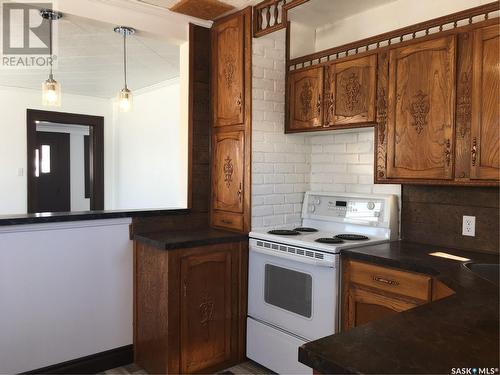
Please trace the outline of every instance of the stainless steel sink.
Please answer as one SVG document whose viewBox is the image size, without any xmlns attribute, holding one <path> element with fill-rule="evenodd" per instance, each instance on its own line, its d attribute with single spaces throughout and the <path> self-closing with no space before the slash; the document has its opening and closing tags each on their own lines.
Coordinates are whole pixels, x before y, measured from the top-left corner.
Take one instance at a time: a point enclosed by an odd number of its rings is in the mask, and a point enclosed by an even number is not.
<svg viewBox="0 0 500 375">
<path fill-rule="evenodd" d="M 499 274 L 500 267 L 499 269 L 499 264 L 494 264 L 472 263 L 468 263 L 464 265 L 471 271 L 480 277 L 489 281 L 493 283 L 498 286 L 499 284 L 499 279 L 500 273 Z"/>
</svg>

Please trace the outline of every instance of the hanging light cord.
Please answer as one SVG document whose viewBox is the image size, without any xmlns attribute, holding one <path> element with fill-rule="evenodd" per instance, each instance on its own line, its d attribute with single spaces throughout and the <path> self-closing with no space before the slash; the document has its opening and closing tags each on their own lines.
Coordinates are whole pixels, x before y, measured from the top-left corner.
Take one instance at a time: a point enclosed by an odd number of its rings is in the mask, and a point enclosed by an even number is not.
<svg viewBox="0 0 500 375">
<path fill-rule="evenodd" d="M 52 25 L 53 21 L 51 17 L 49 20 L 49 46 L 50 66 L 50 79 L 53 79 L 53 46 L 52 48 L 53 42 L 53 32 Z"/>
<path fill-rule="evenodd" d="M 124 51 L 124 73 L 125 85 L 125 89 L 127 89 L 127 50 L 126 39 L 127 35 L 126 30 L 123 35 Z"/>
</svg>

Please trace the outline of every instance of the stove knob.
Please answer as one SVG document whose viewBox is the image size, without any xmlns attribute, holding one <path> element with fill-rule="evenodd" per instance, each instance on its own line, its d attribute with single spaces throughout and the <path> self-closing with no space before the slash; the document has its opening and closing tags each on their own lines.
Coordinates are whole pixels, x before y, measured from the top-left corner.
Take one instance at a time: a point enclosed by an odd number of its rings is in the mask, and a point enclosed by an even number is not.
<svg viewBox="0 0 500 375">
<path fill-rule="evenodd" d="M 369 210 L 373 210 L 375 207 L 375 203 L 373 202 L 368 202 L 367 206 Z"/>
<path fill-rule="evenodd" d="M 315 206 L 313 205 L 309 205 L 309 209 L 308 207 L 309 212 L 314 212 L 315 210 Z"/>
<path fill-rule="evenodd" d="M 321 200 L 318 198 L 316 198 L 314 202 L 317 206 L 318 205 L 321 203 Z"/>
</svg>

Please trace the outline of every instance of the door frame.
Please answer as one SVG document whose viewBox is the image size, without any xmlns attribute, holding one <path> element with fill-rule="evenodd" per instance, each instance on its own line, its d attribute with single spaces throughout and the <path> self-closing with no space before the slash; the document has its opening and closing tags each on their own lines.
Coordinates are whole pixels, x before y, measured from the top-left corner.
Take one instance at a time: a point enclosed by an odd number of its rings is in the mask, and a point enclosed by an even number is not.
<svg viewBox="0 0 500 375">
<path fill-rule="evenodd" d="M 36 180 L 34 176 L 34 163 L 31 162 L 35 159 L 36 137 L 36 130 L 37 122 L 49 122 L 53 123 L 81 125 L 89 126 L 89 135 L 93 141 L 90 143 L 89 158 L 90 166 L 89 170 L 90 174 L 89 178 L 90 182 L 90 210 L 104 210 L 104 117 L 60 112 L 27 109 L 27 199 L 28 213 L 34 213 L 34 209 L 38 206 L 38 190 Z"/>
</svg>

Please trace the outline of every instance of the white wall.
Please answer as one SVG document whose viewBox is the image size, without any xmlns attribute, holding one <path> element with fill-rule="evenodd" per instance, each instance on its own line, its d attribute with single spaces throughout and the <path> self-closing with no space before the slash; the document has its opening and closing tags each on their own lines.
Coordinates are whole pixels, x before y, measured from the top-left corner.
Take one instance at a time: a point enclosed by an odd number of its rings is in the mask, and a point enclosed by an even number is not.
<svg viewBox="0 0 500 375">
<path fill-rule="evenodd" d="M 187 207 L 187 196 L 184 183 L 187 175 L 187 169 L 181 161 L 187 158 L 187 143 L 184 132 L 185 128 L 180 125 L 180 89 L 179 80 L 175 79 L 153 88 L 135 93 L 134 98 L 134 111 L 127 113 L 120 113 L 115 102 L 113 119 L 114 135 L 114 196 L 113 209 L 143 209 L 152 208 Z"/>
<path fill-rule="evenodd" d="M 26 169 L 27 165 L 26 138 L 26 109 L 48 110 L 41 105 L 41 92 L 37 90 L 29 90 L 0 86 L 0 112 L 2 116 L 0 123 L 0 176 L 0 215 L 23 214 L 27 212 L 27 186 Z M 101 116 L 105 116 L 105 126 L 111 114 L 109 100 L 84 96 L 74 95 L 66 93 L 63 97 L 62 106 L 56 111 Z M 19 169 L 22 169 L 22 176 L 18 175 Z M 105 136 L 105 151 L 107 146 Z M 105 159 L 105 163 L 110 161 Z"/>
<path fill-rule="evenodd" d="M 321 27 L 316 30 L 316 40 L 310 42 L 316 46 L 314 51 L 319 51 L 348 43 L 421 22 L 491 2 L 490 0 L 399 0 L 366 11 L 344 19 L 332 25 Z M 309 51 L 303 51 L 306 53 L 312 53 Z"/>
<path fill-rule="evenodd" d="M 130 219 L 116 219 L 95 221 L 0 227 L 0 374 L 24 372 L 127 345 L 132 344 L 133 287 L 132 244 L 128 239 Z"/>
</svg>

